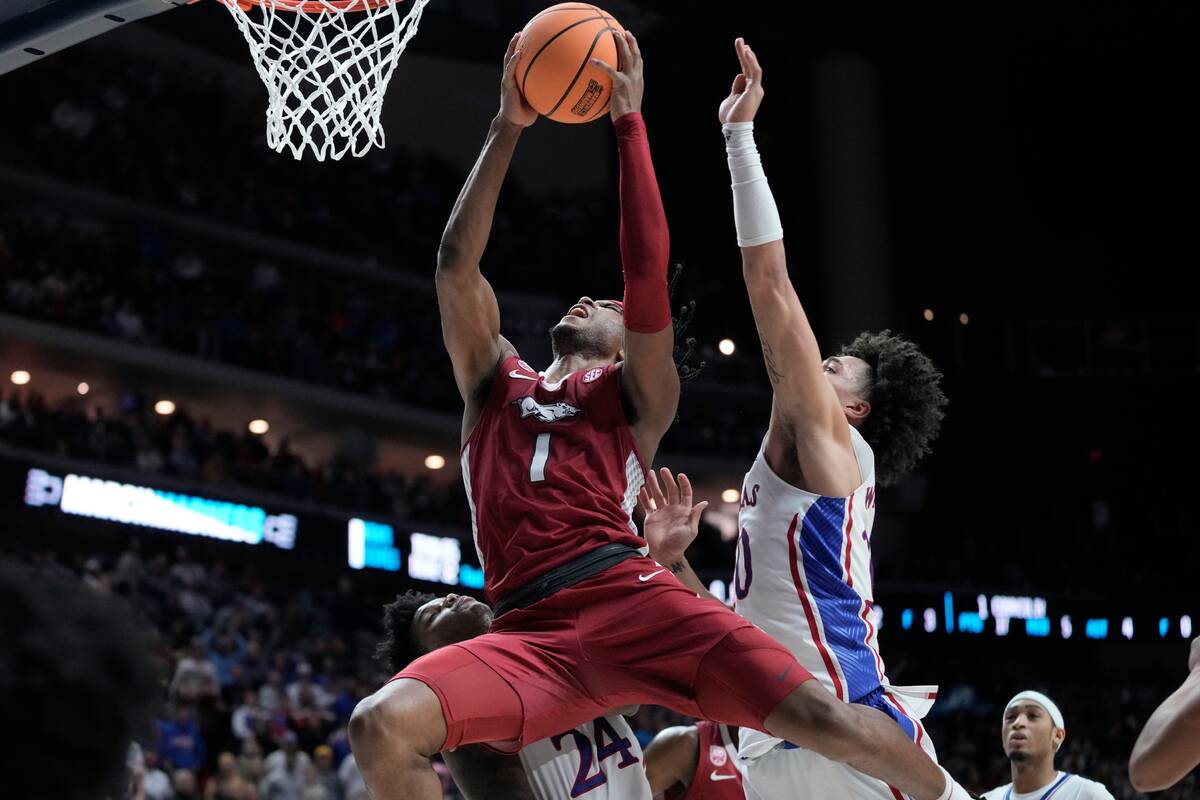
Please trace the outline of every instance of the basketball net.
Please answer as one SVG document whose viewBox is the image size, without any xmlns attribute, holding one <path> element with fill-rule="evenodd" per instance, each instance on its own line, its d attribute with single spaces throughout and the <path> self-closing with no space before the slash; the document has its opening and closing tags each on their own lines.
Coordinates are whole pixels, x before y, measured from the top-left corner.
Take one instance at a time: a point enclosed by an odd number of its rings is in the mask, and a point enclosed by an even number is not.
<svg viewBox="0 0 1200 800">
<path fill-rule="evenodd" d="M 278 153 L 288 149 L 298 161 L 307 150 L 320 161 L 341 159 L 348 153 L 358 158 L 374 147 L 385 147 L 385 133 L 380 120 L 387 87 L 401 54 L 416 31 L 427 0 L 407 0 L 411 7 L 406 15 L 399 12 L 400 0 L 220 0 L 231 13 L 248 44 L 255 66 L 268 92 L 267 144 Z"/>
</svg>

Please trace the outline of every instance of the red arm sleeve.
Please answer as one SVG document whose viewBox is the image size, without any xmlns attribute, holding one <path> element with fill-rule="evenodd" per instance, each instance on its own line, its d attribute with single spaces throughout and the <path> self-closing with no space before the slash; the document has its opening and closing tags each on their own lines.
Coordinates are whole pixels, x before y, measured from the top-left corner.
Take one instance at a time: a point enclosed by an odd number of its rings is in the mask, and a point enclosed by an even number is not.
<svg viewBox="0 0 1200 800">
<path fill-rule="evenodd" d="M 625 328 L 638 333 L 657 333 L 672 323 L 667 288 L 667 270 L 669 255 L 669 234 L 661 197 L 654 170 L 645 125 L 641 114 L 634 112 L 619 118 L 615 123 L 619 151 L 621 220 L 620 245 L 625 284 L 624 313 Z"/>
</svg>

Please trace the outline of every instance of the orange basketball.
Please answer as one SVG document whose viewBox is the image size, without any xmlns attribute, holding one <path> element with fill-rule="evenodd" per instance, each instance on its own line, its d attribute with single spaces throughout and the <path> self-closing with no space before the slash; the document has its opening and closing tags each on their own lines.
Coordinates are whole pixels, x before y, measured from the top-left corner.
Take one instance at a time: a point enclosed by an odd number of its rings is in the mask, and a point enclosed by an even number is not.
<svg viewBox="0 0 1200 800">
<path fill-rule="evenodd" d="M 516 80 L 527 102 L 540 114 L 558 122 L 569 123 L 591 122 L 609 111 L 612 87 L 610 77 L 589 62 L 591 58 L 601 59 L 616 68 L 619 62 L 614 35 L 624 33 L 623 27 L 608 13 L 593 5 L 581 3 L 562 3 L 543 10 L 526 24 L 521 37 L 521 54 L 516 67 Z"/>
</svg>

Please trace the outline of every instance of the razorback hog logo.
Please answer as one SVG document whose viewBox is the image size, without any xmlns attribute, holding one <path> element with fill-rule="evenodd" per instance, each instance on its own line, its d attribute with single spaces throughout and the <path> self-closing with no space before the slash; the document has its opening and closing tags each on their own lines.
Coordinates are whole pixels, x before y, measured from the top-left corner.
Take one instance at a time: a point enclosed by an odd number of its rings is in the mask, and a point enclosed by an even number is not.
<svg viewBox="0 0 1200 800">
<path fill-rule="evenodd" d="M 530 396 L 525 396 L 513 401 L 521 409 L 521 419 L 534 417 L 539 421 L 549 423 L 556 422 L 576 416 L 580 411 L 580 409 L 567 403 L 561 402 L 545 405 L 539 403 Z"/>
<path fill-rule="evenodd" d="M 728 755 L 724 747 L 717 745 L 710 745 L 710 762 L 716 767 L 722 767 L 727 763 Z"/>
</svg>

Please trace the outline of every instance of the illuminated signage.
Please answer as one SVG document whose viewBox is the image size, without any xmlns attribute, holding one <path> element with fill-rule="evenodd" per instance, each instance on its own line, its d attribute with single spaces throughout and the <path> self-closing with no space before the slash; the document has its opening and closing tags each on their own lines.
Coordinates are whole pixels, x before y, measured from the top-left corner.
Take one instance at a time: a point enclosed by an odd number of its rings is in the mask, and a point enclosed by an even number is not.
<svg viewBox="0 0 1200 800">
<path fill-rule="evenodd" d="M 414 533 L 410 535 L 411 551 L 408 567 L 408 575 L 415 579 L 452 585 L 458 585 L 460 579 L 461 545 L 456 538 L 436 536 L 420 533 Z"/>
<path fill-rule="evenodd" d="M 59 477 L 40 469 L 30 469 L 26 479 L 25 504 L 34 507 L 56 507 L 68 514 L 183 534 L 248 544 L 267 543 L 287 550 L 294 549 L 298 524 L 296 517 L 288 514 L 270 515 L 262 508 L 74 474 Z"/>
<path fill-rule="evenodd" d="M 348 522 L 348 565 L 355 569 L 372 568 L 395 572 L 400 570 L 400 552 L 395 546 L 393 526 L 354 518 Z"/>
<path fill-rule="evenodd" d="M 1009 636 L 1011 632 L 1023 633 L 1026 638 L 1045 639 L 1060 637 L 1064 640 L 1078 639 L 1134 641 L 1139 633 L 1143 639 L 1157 634 L 1159 638 L 1168 638 L 1176 633 L 1186 640 L 1193 635 L 1191 616 L 1137 618 L 1127 615 L 1102 616 L 1059 614 L 1051 617 L 1049 601 L 1043 597 L 1004 595 L 976 595 L 968 610 L 956 607 L 956 602 L 963 600 L 950 591 L 940 594 L 940 603 L 902 608 L 898 616 L 900 630 L 911 633 L 923 631 L 927 634 L 942 632 L 952 634 Z M 876 628 L 881 628 L 882 608 L 874 605 L 872 612 L 880 617 L 874 621 Z"/>
</svg>

